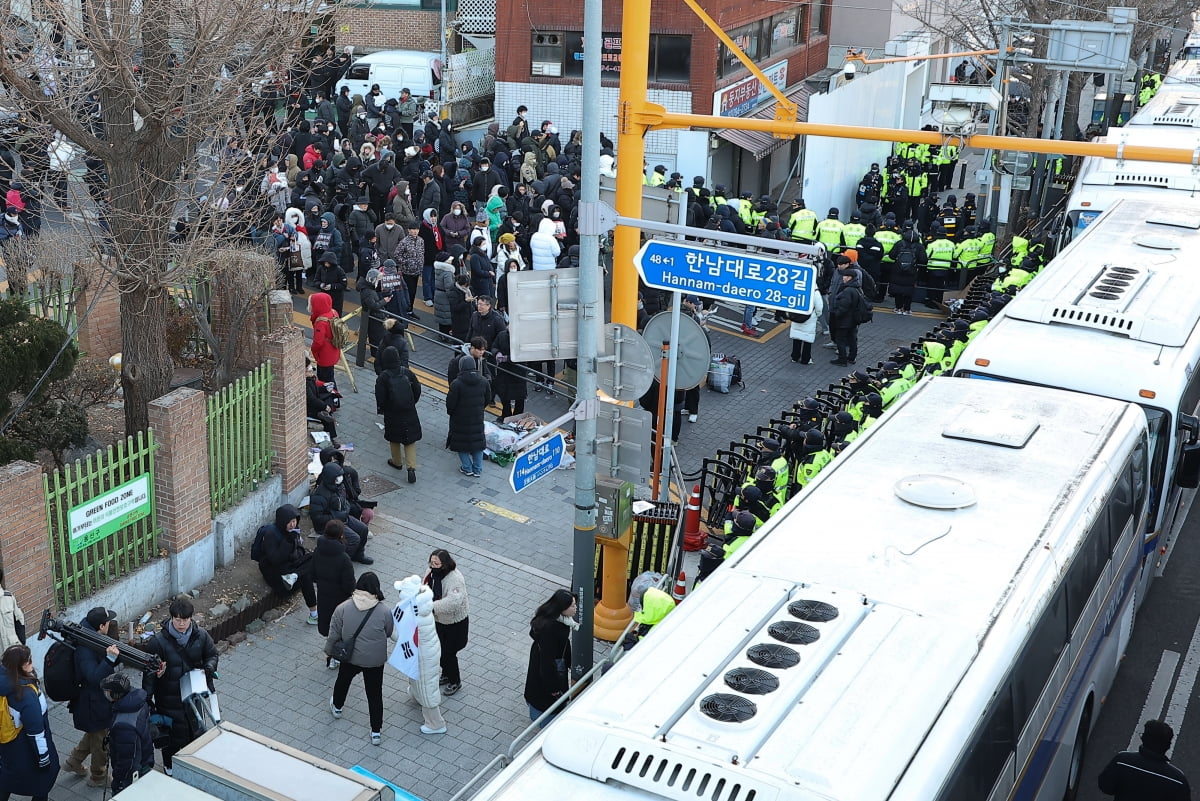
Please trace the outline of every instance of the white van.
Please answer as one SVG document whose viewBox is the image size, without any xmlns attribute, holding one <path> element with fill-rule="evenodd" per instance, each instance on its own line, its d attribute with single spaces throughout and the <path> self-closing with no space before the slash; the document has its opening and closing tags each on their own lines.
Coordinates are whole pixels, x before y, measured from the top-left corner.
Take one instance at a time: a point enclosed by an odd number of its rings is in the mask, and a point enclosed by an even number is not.
<svg viewBox="0 0 1200 801">
<path fill-rule="evenodd" d="M 372 84 L 379 84 L 385 98 L 399 98 L 402 88 L 408 88 L 415 99 L 440 99 L 442 63 L 438 53 L 404 50 L 385 50 L 366 55 L 354 61 L 336 85 L 335 92 L 340 93 L 342 86 L 349 86 L 351 96 L 369 94 Z"/>
</svg>

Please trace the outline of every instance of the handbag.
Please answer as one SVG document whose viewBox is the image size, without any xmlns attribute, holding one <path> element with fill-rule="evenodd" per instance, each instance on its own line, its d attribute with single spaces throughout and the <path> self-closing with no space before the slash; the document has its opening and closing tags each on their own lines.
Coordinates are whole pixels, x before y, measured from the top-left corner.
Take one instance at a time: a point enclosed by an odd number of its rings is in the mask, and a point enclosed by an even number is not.
<svg viewBox="0 0 1200 801">
<path fill-rule="evenodd" d="M 301 251 L 290 251 L 289 256 L 289 269 L 294 270 L 303 270 L 304 266 L 303 257 Z"/>
<path fill-rule="evenodd" d="M 340 662 L 348 662 L 352 656 L 355 646 L 356 640 L 376 607 L 372 607 L 363 618 L 350 640 L 340 639 L 333 644 L 330 656 Z"/>
</svg>

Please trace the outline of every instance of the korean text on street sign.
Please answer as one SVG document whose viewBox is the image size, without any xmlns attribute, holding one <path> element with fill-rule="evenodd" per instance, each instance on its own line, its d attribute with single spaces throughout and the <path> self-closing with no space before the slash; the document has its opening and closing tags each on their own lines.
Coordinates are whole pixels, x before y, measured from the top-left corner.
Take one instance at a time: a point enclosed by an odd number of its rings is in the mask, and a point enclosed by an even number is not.
<svg viewBox="0 0 1200 801">
<path fill-rule="evenodd" d="M 68 519 L 70 527 L 69 551 L 73 554 L 146 517 L 151 513 L 153 501 L 150 476 L 147 472 L 105 493 L 94 497 L 68 511 Z"/>
<path fill-rule="evenodd" d="M 510 476 L 510 485 L 515 492 L 521 491 L 552 472 L 561 465 L 565 451 L 565 442 L 562 433 L 558 433 L 518 455 L 513 464 Z"/>
<path fill-rule="evenodd" d="M 784 257 L 740 250 L 720 249 L 683 242 L 650 240 L 636 254 L 635 263 L 645 283 L 655 288 L 729 300 L 752 305 L 802 313 L 810 313 L 817 274 L 816 266 L 810 262 L 788 260 Z"/>
</svg>

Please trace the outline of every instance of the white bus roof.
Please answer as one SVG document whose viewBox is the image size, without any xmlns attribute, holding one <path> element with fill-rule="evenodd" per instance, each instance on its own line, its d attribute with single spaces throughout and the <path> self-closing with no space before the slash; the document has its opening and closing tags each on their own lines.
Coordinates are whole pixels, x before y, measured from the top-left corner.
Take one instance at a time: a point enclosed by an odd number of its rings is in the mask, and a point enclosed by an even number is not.
<svg viewBox="0 0 1200 801">
<path fill-rule="evenodd" d="M 1083 162 L 1072 198 L 1096 190 L 1119 187 L 1114 197 L 1123 196 L 1130 189 L 1146 188 L 1156 190 L 1164 189 L 1195 193 L 1200 190 L 1200 170 L 1192 165 L 1090 157 Z M 1200 128 L 1184 127 L 1173 128 L 1148 125 L 1133 125 L 1118 129 L 1111 129 L 1109 135 L 1098 141 L 1114 144 L 1165 147 L 1195 151 L 1200 161 Z M 1072 209 L 1079 205 L 1072 202 Z"/>
<path fill-rule="evenodd" d="M 1200 271 L 1195 260 L 1200 252 L 1200 208 L 1159 200 L 1129 199 L 1119 201 L 1062 252 L 983 329 L 964 351 L 957 364 L 957 371 L 971 371 L 1154 405 L 1153 397 L 1175 397 L 1192 375 L 1200 349 Z"/>
<path fill-rule="evenodd" d="M 1178 60 L 1171 66 L 1155 96 L 1166 94 L 1187 93 L 1200 89 L 1200 63 L 1193 59 Z M 1196 36 L 1194 41 L 1188 41 L 1191 46 L 1200 45 L 1200 36 Z"/>
<path fill-rule="evenodd" d="M 1115 457 L 1145 426 L 1140 411 L 1128 404 L 1046 388 L 937 377 L 923 381 L 812 483 L 594 687 L 584 693 L 502 774 L 476 796 L 494 801 L 526 801 L 531 798 L 745 800 L 751 790 L 755 801 L 881 801 L 893 796 L 925 740 L 939 724 L 968 732 L 976 719 L 938 720 L 990 635 L 1019 642 L 1060 568 L 1054 555 L 1072 553 L 1081 533 L 1080 514 L 1104 492 Z M 969 492 L 975 502 L 957 510 L 915 504 L 961 503 Z M 980 669 L 1004 670 L 997 660 Z"/>
</svg>

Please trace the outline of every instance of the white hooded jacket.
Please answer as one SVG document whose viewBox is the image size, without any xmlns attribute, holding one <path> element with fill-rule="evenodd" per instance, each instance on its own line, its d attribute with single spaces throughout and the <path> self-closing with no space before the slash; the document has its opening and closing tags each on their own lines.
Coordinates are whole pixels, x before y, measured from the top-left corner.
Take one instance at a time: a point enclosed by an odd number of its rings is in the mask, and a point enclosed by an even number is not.
<svg viewBox="0 0 1200 801">
<path fill-rule="evenodd" d="M 411 696 L 423 707 L 436 707 L 440 705 L 442 698 L 439 680 L 441 672 L 440 663 L 442 650 L 433 615 L 433 591 L 414 575 L 394 583 L 400 597 L 398 606 L 411 604 L 416 613 L 417 657 L 419 679 L 408 678 Z"/>
<path fill-rule="evenodd" d="M 544 217 L 539 224 L 538 230 L 530 237 L 530 247 L 532 255 L 532 270 L 549 270 L 554 269 L 561 250 L 559 243 L 555 235 L 555 225 L 553 220 Z"/>
</svg>

